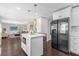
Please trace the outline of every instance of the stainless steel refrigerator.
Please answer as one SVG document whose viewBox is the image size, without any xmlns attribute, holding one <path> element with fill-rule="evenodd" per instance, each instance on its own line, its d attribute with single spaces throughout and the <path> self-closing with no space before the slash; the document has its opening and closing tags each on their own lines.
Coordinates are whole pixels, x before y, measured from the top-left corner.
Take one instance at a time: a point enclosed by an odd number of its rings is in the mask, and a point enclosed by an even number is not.
<svg viewBox="0 0 79 59">
<path fill-rule="evenodd" d="M 58 24 L 57 25 L 58 21 L 53 21 L 51 24 L 51 35 L 52 41 L 51 41 L 53 49 L 54 48 L 58 48 L 57 44 L 58 46 L 58 36 L 57 38 L 58 34 L 58 28 L 57 30 Z"/>
<path fill-rule="evenodd" d="M 51 22 L 51 36 L 52 40 L 51 44 L 53 48 L 55 48 L 64 52 L 68 52 L 69 49 L 68 49 L 69 35 L 69 18 L 62 18 L 64 19 L 59 19 Z"/>
</svg>

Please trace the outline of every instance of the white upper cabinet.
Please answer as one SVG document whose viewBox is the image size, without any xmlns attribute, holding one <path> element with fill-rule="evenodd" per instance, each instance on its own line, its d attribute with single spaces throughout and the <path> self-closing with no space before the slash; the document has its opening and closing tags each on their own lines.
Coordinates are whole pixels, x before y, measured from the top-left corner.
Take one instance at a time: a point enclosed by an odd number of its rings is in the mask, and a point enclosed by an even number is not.
<svg viewBox="0 0 79 59">
<path fill-rule="evenodd" d="M 71 18 L 72 16 L 71 21 L 71 25 L 74 26 L 79 26 L 79 7 L 76 7 L 72 9 L 72 15 Z"/>
<path fill-rule="evenodd" d="M 43 18 L 41 17 L 37 19 L 37 24 L 36 29 L 37 27 L 37 33 L 48 33 L 48 19 L 47 18 Z"/>
<path fill-rule="evenodd" d="M 53 13 L 53 20 L 62 19 L 60 18 L 70 17 L 71 13 L 71 7 L 67 7 L 67 8 L 62 9 Z"/>
</svg>

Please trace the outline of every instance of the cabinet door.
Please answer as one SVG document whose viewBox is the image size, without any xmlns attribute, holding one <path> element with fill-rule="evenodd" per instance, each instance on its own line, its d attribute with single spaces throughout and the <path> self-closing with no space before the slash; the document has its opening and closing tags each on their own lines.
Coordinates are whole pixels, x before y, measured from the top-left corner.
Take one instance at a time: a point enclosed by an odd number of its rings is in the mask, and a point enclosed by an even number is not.
<svg viewBox="0 0 79 59">
<path fill-rule="evenodd" d="M 72 13 L 71 24 L 73 26 L 79 26 L 79 7 L 76 7 L 72 9 Z"/>
<path fill-rule="evenodd" d="M 71 52 L 78 54 L 79 54 L 79 38 L 73 37 L 71 37 L 70 44 L 70 48 Z"/>
<path fill-rule="evenodd" d="M 24 51 L 27 55 L 27 53 L 26 46 L 22 41 L 21 43 L 21 47 Z"/>
<path fill-rule="evenodd" d="M 57 12 L 54 12 L 53 15 L 53 20 L 55 20 L 59 19 L 59 14 L 61 13 Z"/>
<path fill-rule="evenodd" d="M 26 45 L 27 55 L 29 55 L 30 57 L 31 53 L 31 42 L 29 38 L 27 38 L 26 41 Z"/>
<path fill-rule="evenodd" d="M 70 7 L 63 9 L 54 13 L 53 14 L 53 20 L 55 20 L 63 18 L 70 17 L 71 11 L 71 7 Z"/>
<path fill-rule="evenodd" d="M 31 55 L 34 56 L 38 56 L 43 55 L 43 37 L 39 36 L 41 37 L 36 37 L 31 39 Z"/>
<path fill-rule="evenodd" d="M 41 18 L 41 23 L 42 21 L 41 26 L 41 33 L 46 33 L 47 35 L 48 31 L 48 19 L 46 18 Z"/>
<path fill-rule="evenodd" d="M 79 55 L 79 49 L 75 48 L 73 48 L 71 52 Z"/>
<path fill-rule="evenodd" d="M 37 33 L 48 33 L 48 19 L 46 18 L 39 18 L 37 19 L 37 23 L 36 27 L 37 29 Z"/>
</svg>

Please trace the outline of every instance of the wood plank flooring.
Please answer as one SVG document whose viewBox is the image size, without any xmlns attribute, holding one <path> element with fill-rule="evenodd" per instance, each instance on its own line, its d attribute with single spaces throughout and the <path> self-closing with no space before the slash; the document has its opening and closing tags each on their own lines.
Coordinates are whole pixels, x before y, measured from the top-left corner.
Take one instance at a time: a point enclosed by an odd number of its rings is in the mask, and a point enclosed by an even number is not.
<svg viewBox="0 0 79 59">
<path fill-rule="evenodd" d="M 69 56 L 69 55 L 62 52 L 51 47 L 51 41 L 48 41 L 47 46 L 47 56 Z"/>
<path fill-rule="evenodd" d="M 6 39 L 2 39 L 2 44 L 1 49 L 2 47 L 1 52 L 1 56 L 26 56 L 26 55 L 22 49 L 21 48 L 21 42 L 20 38 L 8 38 Z M 50 43 L 52 42 L 49 41 L 46 45 L 46 41 L 44 39 L 44 56 L 68 56 L 68 55 L 55 49 L 51 48 L 51 44 Z"/>
<path fill-rule="evenodd" d="M 26 56 L 26 54 L 22 51 L 21 47 L 21 43 L 19 42 L 21 42 L 20 38 L 8 38 L 6 39 L 2 39 L 2 44 L 1 55 L 4 56 Z"/>
</svg>

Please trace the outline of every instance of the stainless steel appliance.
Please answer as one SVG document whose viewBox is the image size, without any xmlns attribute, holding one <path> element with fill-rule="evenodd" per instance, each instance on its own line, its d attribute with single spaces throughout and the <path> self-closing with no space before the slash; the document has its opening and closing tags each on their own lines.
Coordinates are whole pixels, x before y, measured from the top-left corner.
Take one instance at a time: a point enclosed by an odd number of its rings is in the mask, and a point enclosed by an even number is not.
<svg viewBox="0 0 79 59">
<path fill-rule="evenodd" d="M 69 21 L 68 23 L 69 18 L 62 18 L 64 19 L 60 19 L 53 21 L 52 20 L 51 27 L 51 33 L 52 43 L 52 47 L 65 52 L 68 52 L 68 48 L 69 36 Z"/>
<path fill-rule="evenodd" d="M 51 32 L 52 44 L 53 49 L 54 48 L 58 48 L 57 44 L 58 46 L 57 42 L 58 44 L 58 40 L 56 39 L 58 39 L 57 35 L 58 36 L 57 32 L 58 34 L 57 26 L 58 28 L 58 23 L 57 25 L 58 21 L 53 21 L 51 24 Z"/>
</svg>

